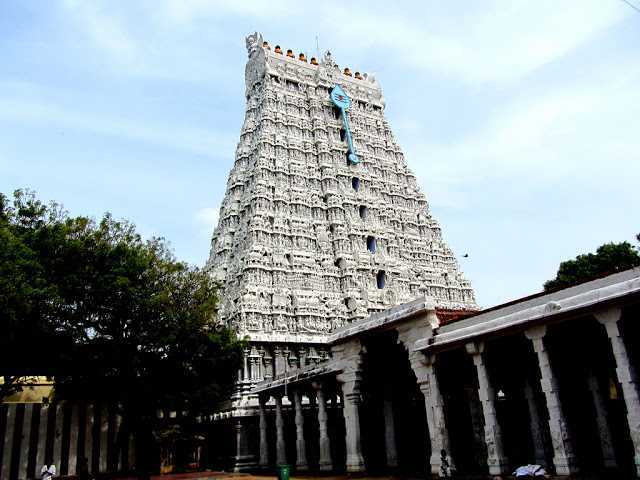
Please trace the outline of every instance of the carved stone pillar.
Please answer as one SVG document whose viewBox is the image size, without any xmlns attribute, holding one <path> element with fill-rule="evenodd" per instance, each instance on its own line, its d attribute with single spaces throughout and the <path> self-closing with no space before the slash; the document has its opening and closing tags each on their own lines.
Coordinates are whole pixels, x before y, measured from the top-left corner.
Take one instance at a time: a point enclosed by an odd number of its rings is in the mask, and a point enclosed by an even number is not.
<svg viewBox="0 0 640 480">
<path fill-rule="evenodd" d="M 266 352 L 263 361 L 264 359 L 264 378 L 265 380 L 269 380 L 273 379 L 274 375 L 273 370 L 273 358 Z"/>
<path fill-rule="evenodd" d="M 480 342 L 473 342 L 466 344 L 466 350 L 472 357 L 476 369 L 479 387 L 479 397 L 481 402 L 484 421 L 484 434 L 487 451 L 487 463 L 490 475 L 499 475 L 508 471 L 509 465 L 504 449 L 501 429 L 495 411 L 494 391 L 490 383 L 489 377 L 485 361 L 484 348 L 484 344 Z"/>
<path fill-rule="evenodd" d="M 103 473 L 107 471 L 108 436 L 108 431 L 109 427 L 108 422 L 109 412 L 107 404 L 103 404 L 99 407 L 100 429 L 99 458 L 99 472 Z"/>
<path fill-rule="evenodd" d="M 248 361 L 249 365 L 249 379 L 252 383 L 256 382 L 257 366 L 255 357 L 250 357 Z"/>
<path fill-rule="evenodd" d="M 275 368 L 274 377 L 276 377 L 281 374 L 282 374 L 286 371 L 284 353 L 282 347 L 274 347 L 274 354 L 275 358 L 274 362 L 275 364 Z"/>
<path fill-rule="evenodd" d="M 71 405 L 71 415 L 70 424 L 69 441 L 68 464 L 68 475 L 75 475 L 78 461 L 78 438 L 79 434 L 78 409 L 78 405 Z"/>
<path fill-rule="evenodd" d="M 306 452 L 306 447 L 304 435 L 304 419 L 302 405 L 302 396 L 300 391 L 296 389 L 293 392 L 293 400 L 295 412 L 296 440 L 296 451 L 297 455 L 296 460 L 296 469 L 299 471 L 304 471 L 308 469 L 308 466 Z"/>
<path fill-rule="evenodd" d="M 241 471 L 250 466 L 253 459 L 249 452 L 249 447 L 247 431 L 247 427 L 243 423 L 241 418 L 238 418 L 235 425 L 236 437 L 236 450 L 234 471 L 237 472 Z"/>
<path fill-rule="evenodd" d="M 90 474 L 94 471 L 93 466 L 93 456 L 92 452 L 94 442 L 93 441 L 94 412 L 94 408 L 92 404 L 86 404 L 85 423 L 84 450 L 84 455 L 87 460 L 88 464 L 88 470 Z"/>
<path fill-rule="evenodd" d="M 4 437 L 2 463 L 0 478 L 5 479 L 10 479 L 10 470 L 13 451 L 14 427 L 15 429 L 17 404 L 13 403 L 10 403 L 5 405 L 7 410 L 6 419 L 5 435 Z"/>
<path fill-rule="evenodd" d="M 557 475 L 571 475 L 579 471 L 573 449 L 570 434 L 560 400 L 557 382 L 552 370 L 548 353 L 543 339 L 546 333 L 546 326 L 538 326 L 526 331 L 526 337 L 532 341 L 534 349 L 537 355 L 541 377 L 541 386 L 545 396 L 549 418 L 549 426 L 553 449 L 553 461 Z"/>
<path fill-rule="evenodd" d="M 530 425 L 536 465 L 546 465 L 546 454 L 544 444 L 544 434 L 542 427 L 540 414 L 533 387 L 529 379 L 527 379 L 525 385 L 525 397 L 527 401 L 530 420 Z"/>
<path fill-rule="evenodd" d="M 350 371 L 339 375 L 337 379 L 342 387 L 344 402 L 343 410 L 345 422 L 346 438 L 346 447 L 347 453 L 346 466 L 348 472 L 361 472 L 365 470 L 364 460 L 361 451 L 361 438 L 359 412 L 360 398 L 360 375 L 359 371 Z"/>
<path fill-rule="evenodd" d="M 250 350 L 248 349 L 244 349 L 243 356 L 243 379 L 246 383 L 250 379 L 249 372 L 249 364 L 248 366 Z"/>
<path fill-rule="evenodd" d="M 48 431 L 48 421 L 49 409 L 48 405 L 42 404 L 40 407 L 40 415 L 38 433 L 38 437 L 36 443 L 36 458 L 35 473 L 39 476 L 40 470 L 45 463 L 45 457 L 46 443 Z"/>
<path fill-rule="evenodd" d="M 127 458 L 128 462 L 129 469 L 130 469 L 135 465 L 136 459 L 135 441 L 135 437 L 132 432 L 128 436 L 129 443 L 128 444 Z"/>
<path fill-rule="evenodd" d="M 257 359 L 258 367 L 258 378 L 257 376 L 258 381 L 263 381 L 265 377 L 264 359 L 265 353 L 264 349 L 260 348 L 258 354 L 259 352 L 259 355 Z"/>
<path fill-rule="evenodd" d="M 267 468 L 269 464 L 268 457 L 268 448 L 267 429 L 266 406 L 267 397 L 264 395 L 259 395 L 259 422 L 260 432 L 259 455 L 259 466 L 262 468 Z"/>
<path fill-rule="evenodd" d="M 637 374 L 633 366 L 630 361 L 626 346 L 620 332 L 619 322 L 622 313 L 620 308 L 610 308 L 610 309 L 596 313 L 596 318 L 605 328 L 610 341 L 616 364 L 616 371 L 617 379 L 621 386 L 627 411 L 627 418 L 630 435 L 634 448 L 635 453 L 634 458 L 637 475 L 640 476 L 640 398 L 638 393 Z"/>
<path fill-rule="evenodd" d="M 31 441 L 31 427 L 34 410 L 33 409 L 34 404 L 25 404 L 24 417 L 22 429 L 22 433 L 21 446 L 20 445 L 21 452 L 19 465 L 18 478 L 20 479 L 28 477 L 27 473 Z M 39 474 L 39 469 L 37 473 Z"/>
<path fill-rule="evenodd" d="M 62 443 L 64 411 L 62 407 L 59 403 L 55 403 L 55 419 L 53 451 L 53 457 L 51 463 L 57 466 L 56 467 L 57 471 L 60 471 L 61 466 L 62 450 Z"/>
<path fill-rule="evenodd" d="M 597 379 L 594 373 L 590 372 L 587 381 L 592 397 L 596 415 L 596 420 L 598 428 L 604 466 L 608 468 L 616 468 L 617 464 L 614 451 L 611 432 L 608 421 L 606 408 L 600 387 Z"/>
<path fill-rule="evenodd" d="M 410 355 L 411 367 L 416 376 L 418 385 L 424 397 L 426 414 L 431 450 L 431 455 L 429 461 L 432 475 L 443 476 L 448 473 L 442 470 L 454 469 L 450 457 L 450 452 L 448 434 L 444 418 L 443 400 L 435 370 L 436 355 L 426 357 L 418 351 Z M 442 452 L 445 452 L 444 459 L 450 464 L 443 466 Z"/>
<path fill-rule="evenodd" d="M 330 439 L 328 435 L 328 418 L 326 402 L 326 393 L 324 389 L 324 385 L 320 383 L 314 383 L 314 387 L 316 391 L 318 410 L 319 438 L 319 469 L 322 471 L 331 471 L 333 467 L 331 455 L 331 448 Z"/>
<path fill-rule="evenodd" d="M 395 423 L 394 418 L 392 394 L 393 389 L 391 384 L 385 384 L 383 388 L 383 405 L 384 423 L 385 441 L 386 453 L 387 467 L 392 468 L 396 468 L 398 465 L 397 449 L 396 444 Z"/>
<path fill-rule="evenodd" d="M 282 411 L 282 398 L 280 393 L 275 393 L 276 417 L 276 460 L 278 465 L 286 464 L 286 455 L 284 431 L 284 421 Z"/>
</svg>

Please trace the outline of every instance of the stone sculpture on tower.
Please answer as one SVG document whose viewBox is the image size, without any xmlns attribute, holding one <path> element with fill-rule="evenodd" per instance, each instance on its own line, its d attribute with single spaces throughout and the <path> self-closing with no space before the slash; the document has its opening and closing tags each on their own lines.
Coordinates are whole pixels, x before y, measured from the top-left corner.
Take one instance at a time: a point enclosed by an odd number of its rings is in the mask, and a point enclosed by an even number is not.
<svg viewBox="0 0 640 480">
<path fill-rule="evenodd" d="M 439 308 L 449 310 L 477 310 L 471 285 L 462 275 L 452 252 L 443 241 L 440 227 L 434 219 L 384 115 L 384 97 L 375 76 L 340 69 L 328 51 L 320 61 L 270 47 L 257 32 L 246 38 L 248 57 L 245 74 L 246 90 L 246 113 L 217 226 L 213 235 L 207 268 L 221 284 L 218 319 L 249 339 L 244 368 L 239 372 L 238 390 L 226 413 L 235 418 L 255 414 L 256 401 L 246 394 L 253 384 L 291 370 L 323 361 L 328 355 L 325 338 L 333 330 L 371 314 L 425 295 L 433 298 Z"/>
</svg>

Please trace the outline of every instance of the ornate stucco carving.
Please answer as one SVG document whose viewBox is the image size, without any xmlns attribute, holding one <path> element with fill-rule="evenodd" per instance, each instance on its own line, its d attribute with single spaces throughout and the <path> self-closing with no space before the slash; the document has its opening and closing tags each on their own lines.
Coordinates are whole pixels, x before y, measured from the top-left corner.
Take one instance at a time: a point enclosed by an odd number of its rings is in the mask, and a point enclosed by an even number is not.
<svg viewBox="0 0 640 480">
<path fill-rule="evenodd" d="M 246 38 L 248 57 L 246 69 L 246 112 L 217 227 L 213 233 L 208 269 L 222 284 L 219 318 L 255 342 L 296 342 L 322 345 L 330 332 L 354 320 L 424 295 L 432 297 L 439 307 L 454 309 L 476 309 L 473 291 L 461 272 L 451 251 L 442 239 L 440 227 L 430 214 L 427 203 L 384 116 L 384 97 L 375 76 L 366 74 L 360 79 L 344 76 L 328 51 L 317 66 L 275 53 L 262 47 L 262 35 L 255 33 Z M 348 116 L 360 165 L 348 165 L 346 158 L 347 144 L 341 137 L 342 120 L 336 116 L 328 92 L 338 82 L 353 101 Z M 375 237 L 375 253 L 367 249 L 367 237 Z M 379 288 L 378 273 L 384 271 L 384 288 Z"/>
</svg>

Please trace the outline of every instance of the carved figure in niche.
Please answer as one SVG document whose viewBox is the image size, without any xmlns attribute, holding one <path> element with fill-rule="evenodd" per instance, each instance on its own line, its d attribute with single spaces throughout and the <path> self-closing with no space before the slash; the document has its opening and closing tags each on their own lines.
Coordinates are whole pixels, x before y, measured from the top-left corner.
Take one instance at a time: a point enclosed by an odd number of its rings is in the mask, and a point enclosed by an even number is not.
<svg viewBox="0 0 640 480">
<path fill-rule="evenodd" d="M 276 319 L 275 326 L 275 330 L 278 331 L 288 331 L 288 328 L 287 321 L 283 316 L 281 313 Z"/>
<path fill-rule="evenodd" d="M 265 333 L 271 333 L 273 330 L 274 326 L 274 322 L 272 318 L 268 317 L 264 319 L 263 324 L 263 329 Z"/>
<path fill-rule="evenodd" d="M 262 329 L 261 320 L 260 318 L 256 318 L 255 314 L 252 314 L 248 317 L 247 322 L 247 329 L 249 330 L 258 331 Z"/>
</svg>

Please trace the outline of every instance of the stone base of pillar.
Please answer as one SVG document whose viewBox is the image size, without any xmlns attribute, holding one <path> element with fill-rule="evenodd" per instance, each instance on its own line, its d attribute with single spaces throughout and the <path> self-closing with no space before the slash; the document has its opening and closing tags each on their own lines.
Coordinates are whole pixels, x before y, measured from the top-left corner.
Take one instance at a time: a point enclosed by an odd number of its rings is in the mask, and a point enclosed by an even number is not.
<svg viewBox="0 0 640 480">
<path fill-rule="evenodd" d="M 430 463 L 430 470 L 432 475 L 438 477 L 436 476 L 440 476 L 442 467 L 440 455 L 439 453 L 433 452 L 431 456 L 429 461 Z"/>
<path fill-rule="evenodd" d="M 509 465 L 506 463 L 494 463 L 488 465 L 489 474 L 492 475 L 502 475 L 506 474 L 510 472 Z"/>
<path fill-rule="evenodd" d="M 356 473 L 365 471 L 365 466 L 363 457 L 360 455 L 352 455 L 354 456 L 347 455 L 346 462 L 346 469 L 348 473 Z"/>
<path fill-rule="evenodd" d="M 365 466 L 363 462 L 357 462 L 347 463 L 346 469 L 348 473 L 360 473 L 365 471 Z"/>
<path fill-rule="evenodd" d="M 575 474 L 579 472 L 579 468 L 576 464 L 574 459 L 569 459 L 565 457 L 554 456 L 553 461 L 554 466 L 556 475 L 562 476 L 566 476 Z"/>
<path fill-rule="evenodd" d="M 246 455 L 244 456 L 237 456 L 233 458 L 234 463 L 232 471 L 236 473 L 249 471 L 255 469 L 258 465 L 256 459 L 253 455 Z"/>
</svg>

